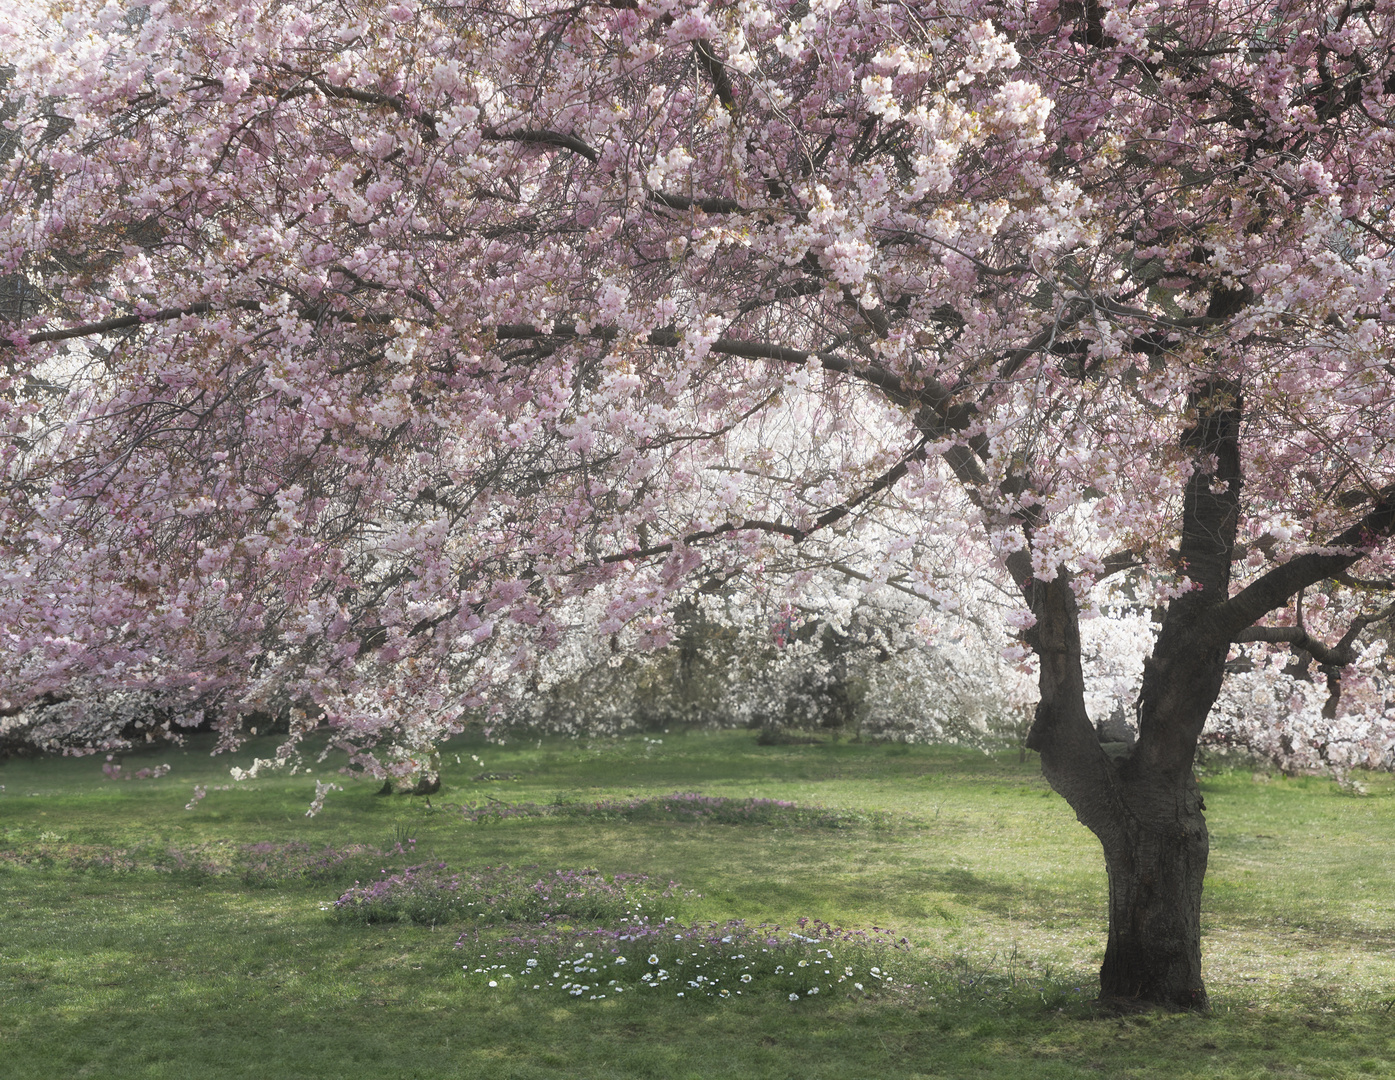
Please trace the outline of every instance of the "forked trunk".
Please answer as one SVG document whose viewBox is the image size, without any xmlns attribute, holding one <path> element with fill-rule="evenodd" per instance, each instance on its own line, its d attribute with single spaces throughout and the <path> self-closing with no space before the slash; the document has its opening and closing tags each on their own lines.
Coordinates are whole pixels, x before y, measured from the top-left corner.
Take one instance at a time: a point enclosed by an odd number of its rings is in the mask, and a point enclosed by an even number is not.
<svg viewBox="0 0 1395 1080">
<path fill-rule="evenodd" d="M 1174 1009 L 1206 1009 L 1207 997 L 1201 972 L 1200 919 L 1202 890 L 1209 849 L 1202 799 L 1191 768 L 1196 738 L 1219 688 L 1225 649 L 1199 643 L 1176 621 L 1166 627 L 1146 668 L 1140 703 L 1140 739 L 1129 751 L 1107 755 L 1085 710 L 1079 664 L 1077 612 L 1068 585 L 1058 582 L 1036 589 L 1036 642 L 1042 661 L 1042 700 L 1027 744 L 1041 753 L 1044 776 L 1101 842 L 1109 880 L 1109 935 L 1100 978 L 1100 1001 L 1109 1006 L 1157 1006 Z"/>
<path fill-rule="evenodd" d="M 1244 407 L 1240 384 L 1220 378 L 1198 383 L 1189 396 L 1193 422 L 1182 434 L 1181 448 L 1192 455 L 1192 472 L 1184 488 L 1180 542 L 1172 563 L 1187 578 L 1187 587 L 1168 603 L 1152 656 L 1146 661 L 1137 706 L 1138 740 L 1129 752 L 1112 758 L 1102 748 L 1085 707 L 1078 611 L 1069 569 L 1061 565 L 1052 580 L 1042 581 L 1029 551 L 1014 550 L 1005 561 L 1037 621 L 1024 635 L 1040 659 L 1040 700 L 1026 746 L 1040 752 L 1044 776 L 1102 843 L 1109 879 L 1109 935 L 1101 977 L 1101 1000 L 1108 1004 L 1133 1003 L 1183 1009 L 1205 1009 L 1207 998 L 1201 975 L 1200 910 L 1209 846 L 1202 801 L 1192 770 L 1197 742 L 1221 689 L 1229 645 L 1304 588 L 1343 573 L 1378 539 L 1395 536 L 1395 485 L 1382 490 L 1376 506 L 1320 550 L 1284 560 L 1231 597 L 1242 486 L 1240 436 Z M 1245 294 L 1214 288 L 1208 316 L 1224 318 Z M 1041 523 L 1031 511 L 1020 518 L 1027 534 Z"/>
<path fill-rule="evenodd" d="M 1201 975 L 1200 910 L 1209 847 L 1202 802 L 1192 769 L 1198 739 L 1221 687 L 1232 630 L 1214 614 L 1227 604 L 1242 484 L 1238 439 L 1243 406 L 1239 385 L 1220 379 L 1198 384 L 1190 395 L 1196 422 L 1182 434 L 1182 447 L 1194 454 L 1193 471 L 1185 487 L 1177 566 L 1184 568 L 1191 586 L 1169 603 L 1153 653 L 1146 662 L 1137 707 L 1138 741 L 1128 753 L 1111 759 L 1099 745 L 1085 708 L 1080 658 L 1079 613 L 1064 567 L 1050 584 L 1029 580 L 1024 568 L 1014 571 L 1037 619 L 1032 640 L 1041 662 L 1041 702 L 1028 745 L 1040 751 L 1045 776 L 1102 844 L 1109 878 L 1109 936 L 1101 977 L 1101 1000 L 1107 1003 L 1135 1002 L 1172 1008 L 1205 1009 L 1207 999 Z M 1230 294 L 1213 295 L 1213 308 Z"/>
</svg>

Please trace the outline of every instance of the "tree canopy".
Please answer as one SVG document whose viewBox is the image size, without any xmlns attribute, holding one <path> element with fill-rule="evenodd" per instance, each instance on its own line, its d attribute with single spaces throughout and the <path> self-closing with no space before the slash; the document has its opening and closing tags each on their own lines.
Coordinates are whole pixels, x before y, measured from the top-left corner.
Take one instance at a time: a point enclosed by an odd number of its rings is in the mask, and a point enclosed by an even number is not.
<svg viewBox="0 0 1395 1080">
<path fill-rule="evenodd" d="M 289 710 L 365 746 L 388 735 L 429 743 L 585 620 L 621 648 L 666 642 L 676 601 L 736 574 L 792 591 L 832 564 L 954 604 L 957 560 L 975 546 L 996 556 L 1020 602 L 1021 653 L 1037 659 L 1041 699 L 1031 739 L 1049 779 L 1102 840 L 1112 883 L 1105 994 L 1204 1005 L 1196 921 L 1207 846 L 1191 759 L 1235 642 L 1299 645 L 1339 677 L 1376 613 L 1358 602 L 1387 583 L 1395 508 L 1390 324 L 1395 6 L 1385 0 L 1086 3 L 917 0 L 171 4 L 29 3 L 0 16 L 0 54 L 10 65 L 0 228 L 5 278 L 0 618 L 6 707 L 81 686 L 155 686 L 233 730 L 250 710 Z M 1136 702 L 1140 742 L 1123 760 L 1101 752 L 1084 700 L 1079 622 L 1093 584 L 1126 570 L 1165 617 Z M 1290 605 L 1313 588 L 1325 589 L 1324 623 Z"/>
</svg>

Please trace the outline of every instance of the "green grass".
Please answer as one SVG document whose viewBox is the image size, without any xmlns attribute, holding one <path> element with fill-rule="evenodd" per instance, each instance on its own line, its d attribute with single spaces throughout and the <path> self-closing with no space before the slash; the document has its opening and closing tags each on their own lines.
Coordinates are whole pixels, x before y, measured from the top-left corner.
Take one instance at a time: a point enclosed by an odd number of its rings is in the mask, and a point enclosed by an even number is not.
<svg viewBox="0 0 1395 1080">
<path fill-rule="evenodd" d="M 105 780 L 100 758 L 6 761 L 0 775 L 0 1077 L 794 1077 L 1395 1077 L 1395 782 L 1374 776 L 1368 797 L 1348 796 L 1327 780 L 1218 772 L 1203 779 L 1213 843 L 1203 942 L 1213 1014 L 1098 1019 L 1088 1005 L 1103 944 L 1104 875 L 1097 845 L 1027 763 L 950 748 L 855 744 L 760 747 L 745 731 L 608 741 L 448 746 L 443 790 L 430 799 L 375 795 L 377 786 L 317 766 L 313 775 L 266 774 L 184 808 L 195 784 L 228 784 L 227 768 L 275 745 L 263 739 L 233 757 L 208 758 L 206 742 L 126 756 L 126 770 L 169 762 L 170 775 L 146 781 Z M 891 927 L 915 946 L 894 960 L 898 986 L 788 1000 L 772 975 L 731 1000 L 635 990 L 591 1002 L 554 988 L 532 993 L 516 978 L 492 989 L 466 965 L 497 964 L 495 939 L 518 929 L 482 919 L 432 927 L 407 921 L 350 926 L 325 909 L 354 878 L 429 858 L 456 870 L 509 866 L 640 874 L 679 884 L 679 921 L 793 922 L 804 915 L 851 927 Z M 618 801 L 695 791 L 736 800 L 777 799 L 836 812 L 709 824 L 613 810 Z M 243 844 L 391 848 L 400 840 L 417 858 L 366 854 L 306 876 L 253 866 Z M 561 806 L 564 812 L 471 822 L 455 807 L 493 801 Z M 304 817 L 317 778 L 343 784 L 314 819 Z"/>
</svg>

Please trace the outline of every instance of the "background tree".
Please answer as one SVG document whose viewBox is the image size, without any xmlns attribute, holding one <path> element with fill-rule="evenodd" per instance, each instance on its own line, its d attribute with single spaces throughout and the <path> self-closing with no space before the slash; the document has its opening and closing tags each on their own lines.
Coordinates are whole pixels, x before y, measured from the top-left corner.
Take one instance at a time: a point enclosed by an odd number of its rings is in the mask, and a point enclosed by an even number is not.
<svg viewBox="0 0 1395 1080">
<path fill-rule="evenodd" d="M 595 630 L 625 647 L 666 643 L 672 605 L 698 582 L 758 570 L 781 545 L 816 567 L 852 550 L 870 577 L 941 595 L 935 541 L 982 542 L 998 555 L 1019 596 L 1022 643 L 1038 657 L 1040 699 L 1030 737 L 1048 779 L 1102 843 L 1111 885 L 1102 996 L 1204 1007 L 1198 919 L 1208 840 L 1191 760 L 1235 642 L 1282 640 L 1271 615 L 1326 581 L 1384 581 L 1395 514 L 1389 360 L 1392 14 L 1386 3 L 965 3 L 779 2 L 498 5 L 467 3 L 76 5 L 61 16 L 24 4 L 0 21 L 0 52 L 14 62 L 16 152 L 5 163 L 0 251 L 44 305 L 8 323 L 3 392 L 5 707 L 82 682 L 175 692 L 175 720 L 212 709 L 230 739 L 248 710 L 298 710 L 297 729 L 325 718 L 373 769 L 375 740 L 425 746 L 561 639 L 564 604 L 587 594 L 605 597 Z M 1151 572 L 1166 609 L 1137 700 L 1138 742 L 1127 754 L 1104 754 L 1086 705 L 1080 623 L 1092 583 L 1130 566 Z M 865 533 L 890 499 L 914 531 Z M 1325 648 L 1337 673 L 1356 644 L 1346 633 Z"/>
<path fill-rule="evenodd" d="M 919 742 L 955 742 L 995 749 L 1024 737 L 1035 691 L 1031 676 L 1003 658 L 1005 603 L 996 609 L 979 604 L 966 613 L 948 613 L 892 587 L 866 594 L 866 582 L 818 574 L 792 600 L 782 588 L 769 605 L 754 593 L 749 580 L 696 595 L 678 607 L 673 644 L 646 654 L 615 650 L 609 640 L 576 628 L 519 681 L 507 708 L 509 725 L 576 735 L 643 731 L 650 733 L 688 726 L 740 726 L 759 730 L 762 742 L 819 741 L 828 738 L 869 738 Z"/>
</svg>

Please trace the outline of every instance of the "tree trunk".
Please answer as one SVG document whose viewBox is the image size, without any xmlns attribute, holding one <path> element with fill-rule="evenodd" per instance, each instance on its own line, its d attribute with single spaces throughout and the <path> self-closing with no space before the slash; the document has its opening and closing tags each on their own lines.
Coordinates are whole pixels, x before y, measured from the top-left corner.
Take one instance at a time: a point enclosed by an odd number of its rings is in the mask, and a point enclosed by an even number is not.
<svg viewBox="0 0 1395 1080">
<path fill-rule="evenodd" d="M 1208 835 L 1202 811 L 1204 805 L 1194 779 L 1189 772 L 1178 784 L 1131 784 L 1124 777 L 1124 800 L 1131 812 L 1102 836 L 1109 881 L 1109 935 L 1100 977 L 1100 1001 L 1110 1004 L 1140 1002 L 1181 1009 L 1206 1009 L 1207 997 L 1201 973 L 1200 920 L 1202 889 L 1209 851 Z M 1129 772 L 1126 761 L 1120 773 Z"/>
<path fill-rule="evenodd" d="M 1215 377 L 1198 383 L 1190 394 L 1191 425 L 1181 433 L 1181 449 L 1192 457 L 1192 471 L 1183 490 L 1181 536 L 1171 564 L 1187 578 L 1187 588 L 1169 601 L 1137 702 L 1137 744 L 1114 757 L 1105 752 L 1085 707 L 1078 611 L 1070 571 L 1063 564 L 1045 581 L 1028 547 L 1012 551 L 1004 561 L 1036 620 L 1023 636 L 1040 660 L 1040 699 L 1026 745 L 1040 753 L 1043 775 L 1102 843 L 1109 880 L 1109 933 L 1099 995 L 1105 1004 L 1138 1003 L 1177 1009 L 1206 1009 L 1207 997 L 1201 975 L 1200 912 L 1209 841 L 1193 765 L 1197 743 L 1223 682 L 1228 649 L 1269 612 L 1281 607 L 1304 588 L 1343 573 L 1379 543 L 1395 535 L 1395 485 L 1382 489 L 1372 510 L 1316 551 L 1288 558 L 1231 596 L 1231 570 L 1236 557 L 1243 482 L 1240 447 L 1244 402 L 1239 383 Z M 1246 301 L 1245 290 L 1213 288 L 1208 317 L 1223 318 Z M 1042 500 L 1035 500 L 1014 516 L 1029 541 L 1045 522 Z M 971 490 L 984 482 L 959 457 L 945 456 Z M 1009 496 L 1028 488 L 1026 481 L 1010 475 L 1000 487 Z M 1335 712 L 1339 685 L 1330 681 L 1329 710 Z M 941 434 L 930 424 L 926 436 Z"/>
<path fill-rule="evenodd" d="M 1013 551 L 1005 561 L 1037 621 L 1024 636 L 1040 658 L 1040 700 L 1026 746 L 1040 752 L 1044 776 L 1102 843 L 1109 880 L 1109 937 L 1101 973 L 1100 1000 L 1109 1005 L 1133 1003 L 1179 1009 L 1205 1009 L 1208 1001 L 1201 974 L 1200 913 L 1209 842 L 1193 766 L 1197 743 L 1223 682 L 1229 646 L 1260 619 L 1306 587 L 1344 572 L 1378 539 L 1395 535 L 1395 486 L 1382 490 L 1379 504 L 1320 551 L 1296 556 L 1273 568 L 1232 597 L 1230 591 L 1243 484 L 1240 451 L 1243 398 L 1237 383 L 1217 378 L 1197 384 L 1191 394 L 1194 423 L 1182 433 L 1181 448 L 1193 456 L 1192 471 L 1183 491 L 1181 537 L 1173 564 L 1186 575 L 1189 587 L 1169 602 L 1152 654 L 1145 662 L 1137 708 L 1138 742 L 1112 757 L 1103 750 L 1084 704 L 1078 609 L 1068 568 L 1060 566 L 1051 581 L 1040 580 L 1028 550 Z M 1219 317 L 1238 294 L 1214 290 L 1209 315 Z M 1027 536 L 1038 523 L 1029 513 L 1021 520 Z M 1329 706 L 1335 712 L 1337 686 L 1333 686 Z"/>
<path fill-rule="evenodd" d="M 1109 935 L 1100 978 L 1100 1002 L 1110 1006 L 1152 1005 L 1175 1009 L 1206 1009 L 1207 997 L 1201 973 L 1200 926 L 1201 898 L 1209 848 L 1201 796 L 1191 768 L 1196 737 L 1219 688 L 1225 650 L 1195 643 L 1174 615 L 1147 665 L 1140 703 L 1140 736 L 1136 746 L 1112 755 L 1105 752 L 1085 710 L 1079 662 L 1078 615 L 1067 577 L 1033 587 L 1034 643 L 1042 662 L 1042 700 L 1027 744 L 1041 753 L 1043 774 L 1102 844 L 1109 881 Z"/>
<path fill-rule="evenodd" d="M 1182 1009 L 1206 1009 L 1207 997 L 1201 972 L 1200 925 L 1202 890 L 1210 849 L 1203 800 L 1192 769 L 1197 740 L 1222 683 L 1226 649 L 1196 635 L 1186 602 L 1173 604 L 1151 657 L 1146 663 L 1138 705 L 1139 739 L 1131 749 L 1109 761 L 1119 802 L 1117 812 L 1083 821 L 1102 841 L 1109 880 L 1109 935 L 1101 977 L 1100 1001 L 1113 1005 L 1136 1002 Z"/>
</svg>

